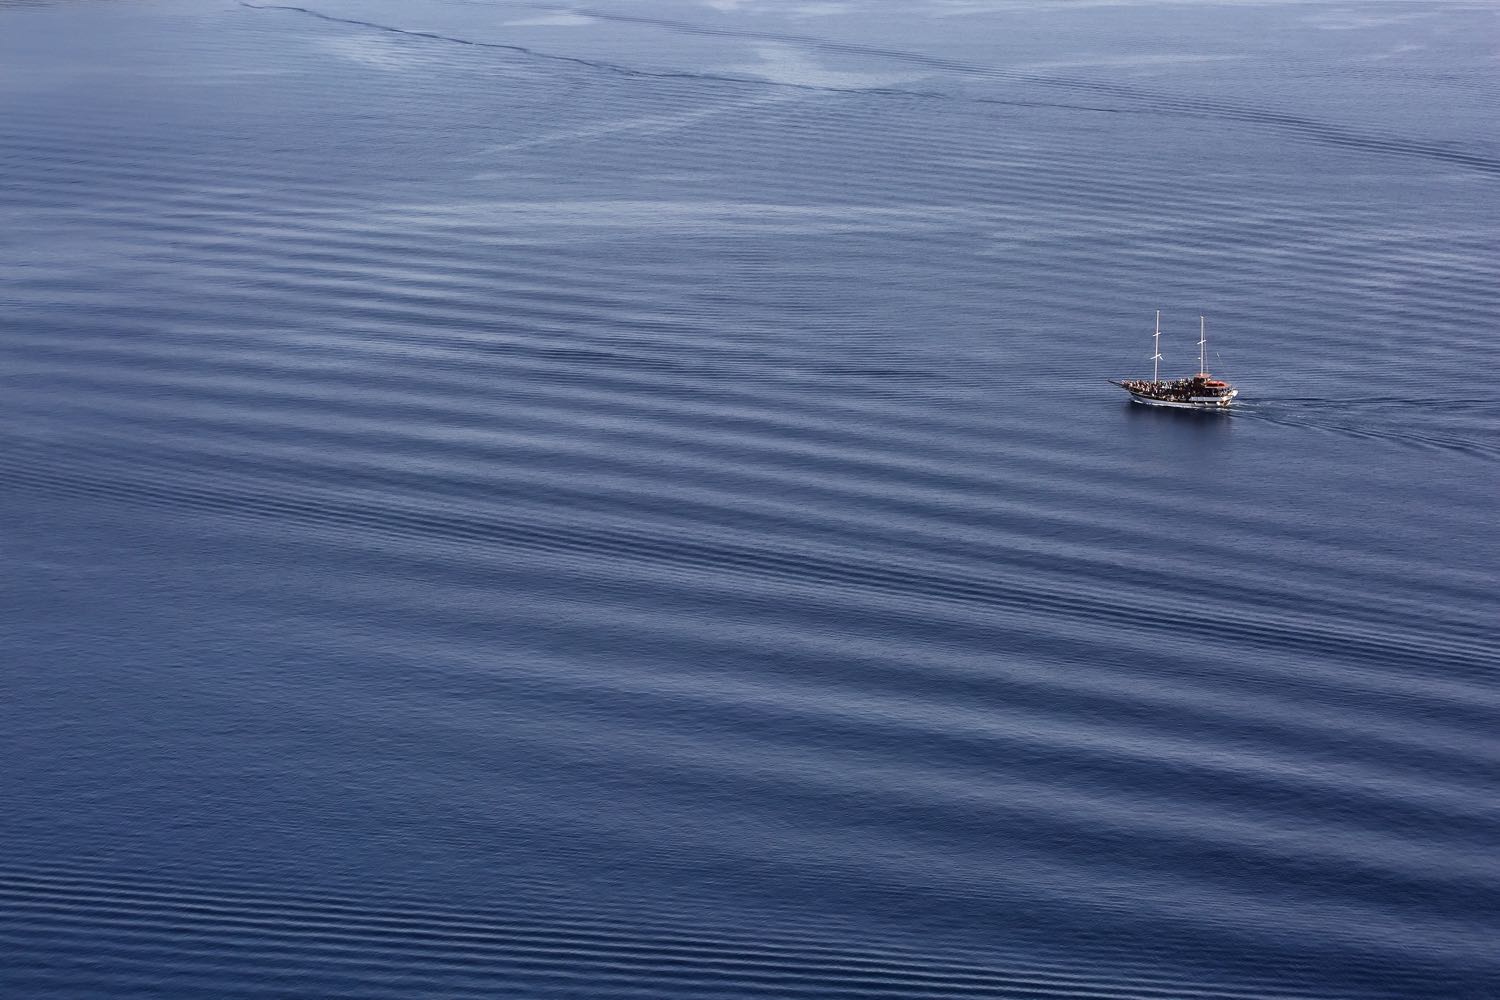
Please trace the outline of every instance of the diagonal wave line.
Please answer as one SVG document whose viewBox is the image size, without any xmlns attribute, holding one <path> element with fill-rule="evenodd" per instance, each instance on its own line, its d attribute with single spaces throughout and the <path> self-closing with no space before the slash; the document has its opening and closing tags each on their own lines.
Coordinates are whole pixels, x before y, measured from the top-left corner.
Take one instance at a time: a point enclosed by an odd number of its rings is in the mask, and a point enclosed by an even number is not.
<svg viewBox="0 0 1500 1000">
<path fill-rule="evenodd" d="M 1370 133 L 1291 112 L 1160 93 L 1114 83 L 1004 71 L 909 53 L 847 45 L 795 35 L 764 37 L 840 51 L 899 59 L 933 68 L 969 75 L 1081 92 L 1138 102 L 1138 106 L 1091 105 L 954 94 L 911 88 L 883 87 L 844 87 L 770 80 L 733 74 L 641 69 L 613 62 L 549 53 L 513 43 L 483 41 L 336 15 L 301 6 L 256 3 L 238 0 L 247 9 L 293 12 L 327 21 L 432 41 L 510 52 L 537 59 L 565 63 L 636 78 L 697 80 L 832 93 L 896 96 L 1011 107 L 1038 107 L 1104 113 L 1119 113 L 1224 120 L 1268 128 L 1310 142 L 1374 153 L 1432 159 L 1500 177 L 1500 158 L 1452 145 Z M 678 22 L 607 15 L 604 19 L 644 23 L 707 34 L 724 34 L 730 32 Z"/>
</svg>

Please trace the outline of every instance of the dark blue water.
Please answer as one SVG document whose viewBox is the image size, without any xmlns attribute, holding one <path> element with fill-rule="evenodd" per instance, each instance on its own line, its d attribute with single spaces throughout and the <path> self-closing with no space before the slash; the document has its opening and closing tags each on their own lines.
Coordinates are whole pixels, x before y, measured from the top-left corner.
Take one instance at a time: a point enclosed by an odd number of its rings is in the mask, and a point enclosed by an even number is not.
<svg viewBox="0 0 1500 1000">
<path fill-rule="evenodd" d="M 1500 532 L 1500 281 L 1500 19 L 1489 4 L 811 3 L 630 1 L 584 10 L 510 3 L 329 1 L 314 8 L 163 2 L 0 2 L 0 649 L 0 995 L 8 997 L 1345 998 L 1500 998 Z M 1221 417 L 1133 410 L 1105 379 L 1147 373 L 1155 309 L 1172 375 L 1196 366 L 1197 315 L 1208 314 L 1212 369 L 1242 387 L 1241 409 Z"/>
</svg>

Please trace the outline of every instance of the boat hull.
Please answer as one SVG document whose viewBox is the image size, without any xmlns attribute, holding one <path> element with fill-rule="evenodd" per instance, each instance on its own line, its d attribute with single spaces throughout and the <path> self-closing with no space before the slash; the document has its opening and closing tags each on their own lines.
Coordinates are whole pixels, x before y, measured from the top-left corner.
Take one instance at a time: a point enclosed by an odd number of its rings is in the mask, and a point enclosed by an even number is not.
<svg viewBox="0 0 1500 1000">
<path fill-rule="evenodd" d="M 1186 400 L 1174 400 L 1155 398 L 1130 392 L 1130 397 L 1133 402 L 1143 405 L 1167 408 L 1216 411 L 1228 408 L 1237 394 L 1237 390 L 1222 396 L 1212 397 L 1193 397 Z"/>
</svg>

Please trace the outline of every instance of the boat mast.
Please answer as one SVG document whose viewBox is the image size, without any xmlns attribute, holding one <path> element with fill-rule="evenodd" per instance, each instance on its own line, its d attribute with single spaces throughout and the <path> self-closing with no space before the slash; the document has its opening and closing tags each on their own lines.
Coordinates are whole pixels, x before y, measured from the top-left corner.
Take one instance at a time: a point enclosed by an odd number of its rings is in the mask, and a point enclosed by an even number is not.
<svg viewBox="0 0 1500 1000">
<path fill-rule="evenodd" d="M 1200 358 L 1199 375 L 1206 375 L 1205 349 L 1206 345 L 1205 318 L 1200 314 Z"/>
<path fill-rule="evenodd" d="M 1153 371 L 1153 382 L 1159 381 L 1159 362 L 1162 358 L 1159 347 L 1160 329 L 1160 310 L 1156 310 L 1156 318 L 1154 340 Z"/>
</svg>

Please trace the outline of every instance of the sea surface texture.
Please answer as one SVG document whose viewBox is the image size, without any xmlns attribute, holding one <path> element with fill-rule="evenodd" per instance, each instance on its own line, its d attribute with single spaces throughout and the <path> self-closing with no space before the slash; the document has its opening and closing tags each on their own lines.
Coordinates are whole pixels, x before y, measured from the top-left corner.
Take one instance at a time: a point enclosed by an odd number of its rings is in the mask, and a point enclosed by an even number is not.
<svg viewBox="0 0 1500 1000">
<path fill-rule="evenodd" d="M 0 998 L 638 998 L 642 1000 L 1495 1000 L 1500 974 L 1500 8 L 1488 3 L 607 0 L 576 6 L 466 0 L 304 0 L 309 6 L 217 0 L 0 0 Z M 1156 309 L 1168 375 L 1196 371 L 1199 314 L 1207 316 L 1210 369 L 1242 389 L 1236 413 L 1210 416 L 1136 408 L 1107 379 L 1148 375 Z"/>
</svg>

